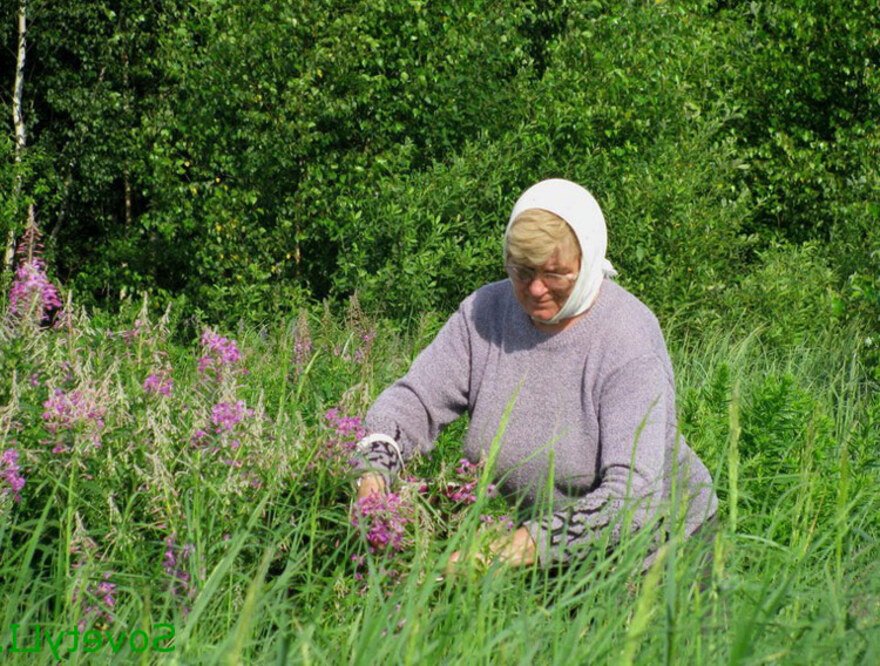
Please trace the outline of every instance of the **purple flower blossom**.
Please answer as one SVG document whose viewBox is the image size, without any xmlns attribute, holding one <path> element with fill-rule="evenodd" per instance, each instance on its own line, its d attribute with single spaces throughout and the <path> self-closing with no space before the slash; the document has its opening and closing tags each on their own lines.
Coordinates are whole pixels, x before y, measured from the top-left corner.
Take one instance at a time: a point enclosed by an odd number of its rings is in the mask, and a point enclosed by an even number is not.
<svg viewBox="0 0 880 666">
<path fill-rule="evenodd" d="M 353 359 L 355 363 L 363 363 L 369 355 L 373 345 L 373 342 L 376 336 L 376 332 L 373 328 L 364 332 L 360 336 L 360 340 L 361 344 L 355 352 Z"/>
<path fill-rule="evenodd" d="M 479 482 L 479 477 L 482 466 L 482 463 L 472 463 L 466 459 L 462 458 L 459 462 L 458 466 L 455 471 L 458 479 L 448 484 L 444 492 L 449 499 L 455 502 L 467 504 L 474 504 L 477 500 L 476 490 Z M 487 496 L 491 497 L 495 495 L 496 489 L 495 484 L 487 484 Z"/>
<path fill-rule="evenodd" d="M 104 417 L 106 408 L 98 404 L 97 398 L 91 390 L 79 390 L 68 392 L 56 387 L 51 397 L 43 403 L 44 410 L 42 417 L 49 432 L 56 436 L 63 431 L 72 431 L 79 427 L 83 428 L 90 433 L 93 444 L 97 447 L 101 445 L 100 432 L 104 427 Z M 67 449 L 59 443 L 52 451 L 57 453 Z"/>
<path fill-rule="evenodd" d="M 159 373 L 151 373 L 145 380 L 143 384 L 144 391 L 148 394 L 154 395 L 158 394 L 166 397 L 170 397 L 172 393 L 174 383 L 172 378 L 168 376 L 167 370 Z"/>
<path fill-rule="evenodd" d="M 34 258 L 29 261 L 22 261 L 17 269 L 12 287 L 9 296 L 9 309 L 12 314 L 20 316 L 34 307 L 42 319 L 48 317 L 51 311 L 62 308 L 62 304 L 58 290 L 47 277 L 45 270 L 45 263 L 39 258 Z"/>
<path fill-rule="evenodd" d="M 198 361 L 198 370 L 203 376 L 212 370 L 216 378 L 220 379 L 225 368 L 238 362 L 242 357 L 235 341 L 218 335 L 210 331 L 205 331 L 202 336 L 201 343 L 205 353 Z"/>
<path fill-rule="evenodd" d="M 186 599 L 192 599 L 195 595 L 196 590 L 192 583 L 191 576 L 185 568 L 185 560 L 190 559 L 195 550 L 193 544 L 186 544 L 180 548 L 176 543 L 176 534 L 172 533 L 165 540 L 165 550 L 163 558 L 163 570 L 171 579 L 170 587 L 172 595 Z"/>
<path fill-rule="evenodd" d="M 358 500 L 355 504 L 351 522 L 353 526 L 362 528 L 371 551 L 390 549 L 400 552 L 405 546 L 404 540 L 406 525 L 410 523 L 411 506 L 398 495 L 394 493 L 383 494 L 379 493 L 372 493 L 367 496 Z"/>
<path fill-rule="evenodd" d="M 84 631 L 89 624 L 99 621 L 109 624 L 113 622 L 114 618 L 111 611 L 116 605 L 116 584 L 110 581 L 112 574 L 108 572 L 103 575 L 103 580 L 96 585 L 92 584 L 87 587 L 83 608 L 83 616 L 78 625 L 80 632 Z M 73 600 L 79 599 L 79 590 L 74 590 Z"/>
<path fill-rule="evenodd" d="M 146 326 L 142 320 L 138 319 L 134 323 L 133 328 L 122 332 L 121 336 L 126 345 L 130 345 L 139 337 Z"/>
<path fill-rule="evenodd" d="M 325 412 L 324 418 L 334 430 L 336 434 L 343 438 L 358 440 L 364 437 L 367 432 L 360 418 L 355 416 L 341 416 L 337 408 L 332 408 Z"/>
<path fill-rule="evenodd" d="M 253 416 L 254 412 L 246 407 L 246 403 L 241 399 L 235 403 L 220 402 L 213 406 L 211 420 L 215 428 L 215 433 L 227 432 L 231 431 L 246 417 Z"/>
<path fill-rule="evenodd" d="M 3 480 L 10 487 L 6 488 L 0 487 L 1 494 L 11 494 L 15 502 L 20 500 L 20 493 L 25 484 L 25 479 L 21 474 L 21 470 L 18 463 L 19 453 L 14 449 L 6 449 L 0 456 L 0 480 Z"/>
<path fill-rule="evenodd" d="M 327 426 L 333 430 L 333 436 L 328 439 L 325 447 L 318 451 L 318 459 L 328 462 L 332 468 L 345 473 L 349 472 L 355 463 L 353 456 L 357 441 L 366 435 L 367 431 L 359 417 L 341 415 L 338 409 L 334 407 L 325 411 L 324 418 Z"/>
<path fill-rule="evenodd" d="M 507 515 L 495 516 L 485 514 L 480 516 L 480 521 L 486 525 L 498 525 L 504 529 L 508 530 L 512 530 L 515 525 L 514 521 Z"/>
<path fill-rule="evenodd" d="M 203 429 L 199 428 L 194 431 L 192 435 L 190 440 L 193 445 L 199 447 L 205 445 L 206 440 L 209 438 L 209 434 Z"/>
</svg>

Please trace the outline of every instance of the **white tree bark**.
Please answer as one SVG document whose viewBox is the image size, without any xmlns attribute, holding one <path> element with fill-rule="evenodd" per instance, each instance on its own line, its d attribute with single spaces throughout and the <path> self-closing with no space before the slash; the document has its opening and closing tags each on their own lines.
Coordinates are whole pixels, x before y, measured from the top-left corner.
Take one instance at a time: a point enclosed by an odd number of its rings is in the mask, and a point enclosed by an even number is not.
<svg viewBox="0 0 880 666">
<path fill-rule="evenodd" d="M 24 121 L 22 102 L 26 53 L 27 7 L 27 0 L 20 0 L 18 19 L 18 45 L 14 85 L 13 104 L 13 116 L 16 144 L 15 161 L 19 164 L 26 146 L 26 129 Z"/>
<path fill-rule="evenodd" d="M 12 109 L 15 137 L 15 163 L 17 167 L 22 161 L 27 144 L 26 126 L 24 121 L 23 100 L 24 77 L 26 56 L 27 10 L 27 0 L 20 0 L 18 18 L 18 43 Z M 4 274 L 8 274 L 12 267 L 15 250 L 15 239 L 14 228 L 9 230 L 4 256 Z M 36 228 L 35 207 L 31 203 L 28 207 L 28 229 L 34 232 L 30 235 L 35 238 Z M 18 198 L 21 194 L 22 180 L 20 169 L 18 169 L 14 186 L 14 197 Z M 33 249 L 33 244 L 29 245 L 27 258 L 32 259 Z"/>
</svg>

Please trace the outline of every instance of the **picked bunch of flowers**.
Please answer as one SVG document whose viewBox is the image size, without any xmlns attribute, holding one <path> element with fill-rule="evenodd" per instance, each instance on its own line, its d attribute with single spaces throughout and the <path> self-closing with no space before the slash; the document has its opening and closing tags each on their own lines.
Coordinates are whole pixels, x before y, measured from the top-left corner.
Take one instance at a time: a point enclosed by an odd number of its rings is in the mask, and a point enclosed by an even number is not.
<svg viewBox="0 0 880 666">
<path fill-rule="evenodd" d="M 477 490 L 484 463 L 472 463 L 467 459 L 461 458 L 455 470 L 453 479 L 447 482 L 443 492 L 444 496 L 456 503 L 467 505 L 474 504 L 477 500 Z M 488 484 L 487 489 L 488 497 L 494 497 L 496 493 L 495 484 Z"/>
</svg>

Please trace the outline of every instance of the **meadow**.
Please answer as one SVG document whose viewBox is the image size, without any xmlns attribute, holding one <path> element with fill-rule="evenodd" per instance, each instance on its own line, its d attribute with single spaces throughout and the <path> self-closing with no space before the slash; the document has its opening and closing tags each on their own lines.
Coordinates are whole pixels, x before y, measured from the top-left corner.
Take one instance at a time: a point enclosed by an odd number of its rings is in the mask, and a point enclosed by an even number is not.
<svg viewBox="0 0 880 666">
<path fill-rule="evenodd" d="M 7 314 L 2 332 L 2 449 L 0 461 L 0 644 L 4 663 L 283 663 L 876 663 L 880 655 L 880 592 L 877 467 L 880 402 L 858 361 L 865 340 L 854 330 L 788 350 L 764 346 L 760 332 L 667 333 L 677 377 L 682 432 L 711 469 L 721 502 L 718 530 L 707 539 L 671 539 L 647 574 L 639 568 L 648 544 L 640 537 L 625 541 L 609 559 L 600 548 L 564 571 L 512 570 L 499 565 L 444 575 L 446 559 L 455 549 L 477 547 L 486 534 L 509 528 L 503 500 L 493 497 L 480 469 L 458 463 L 462 422 L 444 432 L 434 453 L 410 468 L 396 495 L 400 502 L 352 524 L 351 448 L 370 400 L 403 371 L 443 321 L 429 314 L 408 331 L 366 316 L 354 299 L 344 311 L 316 307 L 268 327 L 186 334 L 186 322 L 169 310 L 161 318 L 131 304 L 118 315 L 87 315 L 69 302 L 49 327 L 38 312 Z M 381 521 L 395 540 L 388 548 L 370 548 Z M 711 573 L 702 564 L 712 550 Z"/>
<path fill-rule="evenodd" d="M 382 0 L 267 2 L 232 0 L 22 0 L 1 3 L 0 231 L 5 253 L 0 278 L 0 663 L 64 663 L 880 664 L 880 94 L 880 14 L 870 0 Z M 715 529 L 685 542 L 674 530 L 650 570 L 641 571 L 650 534 L 628 536 L 610 555 L 601 547 L 565 570 L 445 569 L 451 552 L 478 549 L 519 519 L 495 492 L 490 468 L 460 461 L 464 420 L 447 428 L 430 456 L 413 462 L 387 502 L 354 506 L 351 456 L 367 409 L 382 389 L 402 374 L 468 292 L 502 277 L 501 240 L 513 201 L 527 186 L 555 176 L 587 186 L 602 207 L 619 282 L 658 315 L 676 371 L 679 428 L 711 472 L 721 504 Z"/>
</svg>

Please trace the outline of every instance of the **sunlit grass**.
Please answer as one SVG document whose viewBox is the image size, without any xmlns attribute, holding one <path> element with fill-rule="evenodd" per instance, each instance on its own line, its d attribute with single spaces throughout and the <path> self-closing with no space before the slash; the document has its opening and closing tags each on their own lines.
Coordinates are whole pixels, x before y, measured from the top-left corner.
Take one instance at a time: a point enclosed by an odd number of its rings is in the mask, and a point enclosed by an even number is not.
<svg viewBox="0 0 880 666">
<path fill-rule="evenodd" d="M 2 378 L 1 447 L 17 447 L 27 481 L 20 502 L 0 498 L 0 645 L 4 663 L 54 663 L 49 646 L 35 654 L 11 652 L 14 627 L 19 648 L 40 636 L 91 627 L 118 641 L 90 654 L 66 644 L 70 661 L 147 659 L 180 663 L 814 663 L 873 663 L 880 660 L 880 552 L 878 548 L 878 397 L 858 363 L 857 336 L 834 336 L 799 350 L 764 349 L 760 337 L 713 333 L 696 340 L 668 335 L 677 379 L 682 432 L 713 473 L 721 503 L 717 531 L 684 542 L 673 536 L 646 574 L 641 569 L 649 540 L 638 534 L 608 558 L 600 548 L 563 571 L 513 570 L 498 566 L 448 576 L 445 562 L 453 550 L 480 546 L 481 514 L 503 510 L 482 491 L 476 504 L 463 511 L 442 499 L 438 475 L 450 479 L 462 426 L 446 431 L 434 457 L 409 470 L 434 481 L 427 495 L 412 495 L 419 509 L 409 549 L 392 557 L 369 553 L 349 519 L 351 487 L 343 468 L 325 453 L 337 438 L 322 418 L 329 407 L 360 415 L 385 385 L 405 370 L 409 360 L 430 338 L 430 326 L 412 335 L 397 333 L 354 310 L 345 319 L 318 312 L 270 328 L 229 333 L 243 356 L 219 382 L 198 373 L 199 345 L 175 345 L 161 322 L 145 320 L 129 340 L 117 333 L 138 328 L 119 320 L 114 336 L 82 316 L 66 331 L 6 328 L 1 342 L 16 371 Z M 95 429 L 85 420 L 64 434 L 72 452 L 53 455 L 41 411 L 51 389 L 92 387 L 105 409 L 100 450 L 90 443 Z M 210 423 L 212 405 L 240 399 L 255 413 L 211 440 L 220 452 L 193 445 L 192 432 Z M 173 395 L 147 395 L 142 388 L 147 374 L 158 366 L 173 368 Z M 107 573 L 116 587 L 111 608 L 89 592 Z M 153 640 L 172 630 L 175 638 L 144 650 L 124 639 L 138 630 Z M 359 581 L 352 555 L 366 556 Z M 302 354 L 306 320 L 311 348 Z"/>
</svg>

